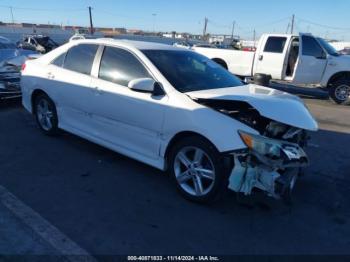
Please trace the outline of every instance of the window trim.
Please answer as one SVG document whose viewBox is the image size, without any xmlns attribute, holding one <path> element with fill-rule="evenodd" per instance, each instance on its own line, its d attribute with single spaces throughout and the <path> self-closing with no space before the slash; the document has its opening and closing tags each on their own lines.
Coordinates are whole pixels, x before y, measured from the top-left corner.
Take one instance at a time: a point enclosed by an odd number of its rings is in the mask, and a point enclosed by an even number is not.
<svg viewBox="0 0 350 262">
<path fill-rule="evenodd" d="M 288 38 L 284 36 L 268 36 L 266 41 L 265 44 L 263 51 L 263 53 L 281 54 L 283 54 L 286 48 L 287 44 Z M 281 52 L 277 52 L 267 51 L 266 50 L 267 45 L 270 39 L 273 39 L 271 38 L 276 38 L 283 39 L 285 40 L 283 48 Z"/>
<path fill-rule="evenodd" d="M 82 75 L 87 76 L 92 76 L 92 69 L 93 69 L 97 54 L 100 47 L 100 44 L 96 43 L 90 43 L 86 42 L 88 43 L 79 43 L 71 46 L 59 55 L 49 63 L 52 65 L 55 66 L 57 65 L 52 64 L 52 61 L 53 61 L 61 55 L 61 54 L 66 53 L 64 60 L 64 61 L 65 62 L 67 55 L 71 49 L 77 47 L 77 46 L 86 45 L 93 45 L 97 46 L 97 48 L 94 59 L 93 60 L 91 69 L 89 74 L 85 74 L 80 72 L 69 69 L 64 67 L 64 63 L 62 67 L 59 67 L 59 68 Z"/>
<path fill-rule="evenodd" d="M 97 63 L 95 67 L 93 67 L 94 71 L 92 72 L 91 76 L 99 80 L 106 81 L 109 83 L 111 83 L 119 86 L 128 88 L 128 86 L 126 86 L 113 82 L 103 79 L 99 78 L 99 73 L 101 65 L 102 58 L 106 47 L 114 48 L 123 50 L 129 53 L 135 57 L 146 70 L 150 76 L 155 82 L 159 82 L 153 73 L 150 69 L 139 57 L 136 53 L 129 49 L 124 47 L 106 44 L 102 44 L 98 50 L 96 55 L 96 59 L 97 60 L 93 61 Z M 164 89 L 163 87 L 164 92 L 166 92 Z"/>
</svg>

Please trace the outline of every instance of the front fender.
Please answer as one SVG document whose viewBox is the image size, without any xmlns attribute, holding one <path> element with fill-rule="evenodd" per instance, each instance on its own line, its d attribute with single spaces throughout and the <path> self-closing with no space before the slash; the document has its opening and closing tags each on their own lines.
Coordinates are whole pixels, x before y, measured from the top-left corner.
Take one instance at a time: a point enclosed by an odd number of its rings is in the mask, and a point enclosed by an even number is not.
<svg viewBox="0 0 350 262">
<path fill-rule="evenodd" d="M 178 107 L 172 107 L 168 108 L 165 114 L 165 118 L 164 127 L 162 135 L 162 142 L 160 154 L 164 157 L 168 146 L 173 137 L 182 132 L 191 132 L 196 133 L 206 138 L 216 147 L 219 152 L 226 152 L 246 148 L 246 146 L 242 141 L 238 133 L 238 130 L 242 130 L 254 134 L 259 134 L 257 131 L 249 127 L 238 121 L 212 109 L 198 104 L 191 100 L 192 104 L 190 108 Z"/>
</svg>

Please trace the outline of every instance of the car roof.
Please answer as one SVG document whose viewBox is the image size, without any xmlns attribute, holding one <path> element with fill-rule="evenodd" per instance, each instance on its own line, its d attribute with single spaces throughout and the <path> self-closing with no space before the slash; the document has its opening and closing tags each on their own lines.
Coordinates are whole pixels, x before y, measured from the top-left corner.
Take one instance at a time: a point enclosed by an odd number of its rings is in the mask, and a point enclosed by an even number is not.
<svg viewBox="0 0 350 262">
<path fill-rule="evenodd" d="M 101 38 L 97 39 L 85 39 L 73 41 L 76 43 L 92 43 L 110 45 L 114 45 L 116 46 L 128 48 L 142 50 L 161 50 L 184 51 L 184 49 L 182 48 L 178 48 L 170 45 L 152 42 L 140 41 L 128 40 L 120 39 L 104 38 Z"/>
</svg>

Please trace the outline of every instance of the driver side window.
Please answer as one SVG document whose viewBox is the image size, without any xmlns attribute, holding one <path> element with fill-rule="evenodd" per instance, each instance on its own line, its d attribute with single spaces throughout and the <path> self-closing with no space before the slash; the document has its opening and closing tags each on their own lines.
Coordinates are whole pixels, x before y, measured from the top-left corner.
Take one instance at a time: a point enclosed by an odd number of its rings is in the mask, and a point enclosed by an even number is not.
<svg viewBox="0 0 350 262">
<path fill-rule="evenodd" d="M 302 36 L 302 55 L 307 56 L 312 56 L 318 58 L 322 58 L 325 56 L 325 52 L 324 51 L 320 45 L 315 39 L 315 38 L 308 36 Z"/>
</svg>

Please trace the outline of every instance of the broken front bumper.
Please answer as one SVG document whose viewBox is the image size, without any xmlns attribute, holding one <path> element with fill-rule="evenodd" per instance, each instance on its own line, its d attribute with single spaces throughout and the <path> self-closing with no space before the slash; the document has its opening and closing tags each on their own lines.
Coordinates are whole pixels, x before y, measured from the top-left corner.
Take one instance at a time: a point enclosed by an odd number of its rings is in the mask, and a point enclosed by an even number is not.
<svg viewBox="0 0 350 262">
<path fill-rule="evenodd" d="M 283 150 L 285 151 L 284 158 L 278 159 L 272 159 L 266 156 L 257 153 L 251 150 L 247 150 L 236 153 L 234 153 L 234 166 L 229 179 L 229 189 L 250 196 L 255 188 L 259 189 L 265 192 L 270 196 L 279 199 L 285 196 L 289 196 L 293 189 L 302 167 L 306 167 L 309 163 L 308 159 L 303 149 L 297 144 L 286 143 L 286 145 Z"/>
</svg>

